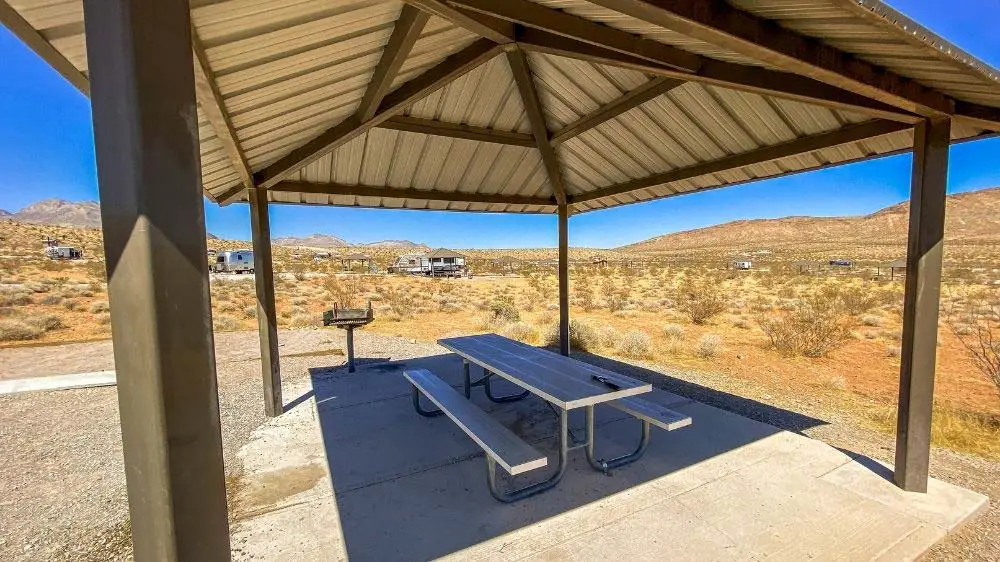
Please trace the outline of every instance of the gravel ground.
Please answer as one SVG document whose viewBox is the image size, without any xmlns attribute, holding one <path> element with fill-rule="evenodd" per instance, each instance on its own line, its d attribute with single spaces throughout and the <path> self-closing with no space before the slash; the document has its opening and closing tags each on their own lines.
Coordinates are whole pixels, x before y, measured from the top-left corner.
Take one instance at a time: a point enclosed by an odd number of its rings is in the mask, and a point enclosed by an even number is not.
<svg viewBox="0 0 1000 562">
<path fill-rule="evenodd" d="M 104 560 L 128 557 L 130 544 L 116 393 L 114 387 L 0 396 L 0 518 L 0 560 Z M 861 426 L 829 402 L 814 396 L 771 395 L 764 387 L 713 373 L 677 372 L 637 362 L 625 363 L 595 356 L 579 355 L 582 359 L 650 381 L 662 388 L 792 431 L 800 432 L 840 448 L 892 463 L 893 438 Z M 220 334 L 216 341 L 224 452 L 228 474 L 239 472 L 236 453 L 263 419 L 256 332 Z M 109 341 L 58 346 L 0 350 L 0 372 L 24 377 L 110 369 L 113 363 Z M 281 332 L 282 371 L 286 381 L 308 376 L 308 368 L 342 365 L 343 334 L 332 329 Z M 1000 507 L 994 501 L 989 510 L 967 527 L 933 548 L 928 560 L 996 561 L 1000 556 Z M 932 453 L 932 476 L 994 497 L 1000 497 L 1000 462 L 943 450 Z M 360 332 L 356 336 L 357 355 L 364 360 L 403 359 L 443 352 L 438 346 Z M 299 397 L 285 396 L 286 404 Z"/>
</svg>

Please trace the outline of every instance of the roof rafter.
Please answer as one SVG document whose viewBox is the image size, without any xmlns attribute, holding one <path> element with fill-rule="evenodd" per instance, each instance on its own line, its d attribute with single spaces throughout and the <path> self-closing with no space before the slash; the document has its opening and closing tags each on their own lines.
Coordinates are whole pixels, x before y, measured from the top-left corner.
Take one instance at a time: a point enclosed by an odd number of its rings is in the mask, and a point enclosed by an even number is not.
<svg viewBox="0 0 1000 562">
<path fill-rule="evenodd" d="M 289 174 L 305 166 L 401 112 L 407 107 L 495 56 L 503 49 L 487 39 L 479 39 L 460 51 L 451 55 L 435 66 L 407 82 L 386 96 L 371 119 L 365 120 L 354 114 L 255 174 L 255 179 L 259 187 L 269 188 L 283 179 Z"/>
<path fill-rule="evenodd" d="M 793 73 L 773 71 L 759 67 L 724 62 L 692 55 L 700 62 L 697 71 L 682 71 L 653 61 L 637 47 L 633 49 L 624 48 L 630 41 L 634 43 L 638 36 L 563 12 L 522 0 L 505 0 L 501 3 L 489 0 L 448 0 L 453 3 L 474 7 L 486 17 L 515 21 L 520 24 L 515 31 L 518 46 L 526 50 L 585 60 L 592 62 L 628 68 L 661 76 L 713 85 L 824 106 L 830 108 L 857 112 L 874 118 L 889 119 L 912 124 L 921 118 L 890 105 Z M 525 4 L 529 5 L 529 9 L 521 10 Z M 607 45 L 608 40 L 618 48 Z"/>
<path fill-rule="evenodd" d="M 402 115 L 391 118 L 382 123 L 379 128 L 418 133 L 498 144 L 535 148 L 536 144 L 533 136 L 529 134 L 441 121 L 418 118 Z"/>
<path fill-rule="evenodd" d="M 560 166 L 557 155 L 550 141 L 550 134 L 547 127 L 543 110 L 530 69 L 526 55 L 522 50 L 515 48 L 507 48 L 506 55 L 526 112 L 532 132 L 556 200 L 561 205 L 566 203 L 567 197 Z"/>
<path fill-rule="evenodd" d="M 428 13 L 442 18 L 462 27 L 480 36 L 500 44 L 507 44 L 514 42 L 514 25 L 506 21 L 483 16 L 477 13 L 450 6 L 441 0 L 403 0 L 408 4 L 412 5 Z"/>
<path fill-rule="evenodd" d="M 393 198 L 393 199 L 412 199 L 436 201 L 541 206 L 556 206 L 556 201 L 551 198 L 541 198 L 516 195 L 471 193 L 456 191 L 424 190 L 409 188 L 397 188 L 382 186 L 351 185 L 335 183 L 315 183 L 291 181 L 282 181 L 270 188 L 271 191 L 334 195 Z"/>
<path fill-rule="evenodd" d="M 396 22 L 392 33 L 385 47 L 358 108 L 357 113 L 362 121 L 370 120 L 374 115 L 380 103 L 388 92 L 400 69 L 408 56 L 430 17 L 430 14 L 409 5 L 404 5 Z"/>
<path fill-rule="evenodd" d="M 4 0 L 0 0 L 0 23 L 8 29 L 77 89 L 86 96 L 90 97 L 90 79 L 49 43 L 41 34 Z"/>
<path fill-rule="evenodd" d="M 863 140 L 912 128 L 908 125 L 890 121 L 876 120 L 848 126 L 833 131 L 812 135 L 730 156 L 621 183 L 578 195 L 570 198 L 570 203 L 578 203 L 623 194 L 642 189 L 752 165 L 807 153 L 817 150 Z"/>
<path fill-rule="evenodd" d="M 224 203 L 243 190 L 255 187 L 253 173 L 245 157 L 231 120 L 225 108 L 221 93 L 214 78 L 206 55 L 194 28 L 192 26 L 191 39 L 194 63 L 194 80 L 197 96 L 203 112 L 213 129 L 231 163 L 241 180 L 241 184 L 226 191 L 216 199 Z"/>
<path fill-rule="evenodd" d="M 702 58 L 695 54 L 659 42 L 621 31 L 557 10 L 545 7 L 526 0 L 448 0 L 451 5 L 462 7 L 509 21 L 529 26 L 540 26 L 553 33 L 579 40 L 685 72 L 694 72 L 702 65 Z"/>
<path fill-rule="evenodd" d="M 591 0 L 595 4 L 664 28 L 744 55 L 785 70 L 814 78 L 820 81 L 926 117 L 954 116 L 962 118 L 957 102 L 943 93 L 886 69 L 867 62 L 824 43 L 782 27 L 778 23 L 735 8 L 720 0 Z M 993 126 L 1000 126 L 1000 109 L 994 115 L 998 121 Z"/>
<path fill-rule="evenodd" d="M 684 81 L 663 77 L 657 77 L 634 89 L 627 92 L 622 96 L 581 117 L 554 134 L 551 139 L 552 144 L 557 146 L 566 141 L 624 113 L 665 93 L 684 84 Z"/>
</svg>

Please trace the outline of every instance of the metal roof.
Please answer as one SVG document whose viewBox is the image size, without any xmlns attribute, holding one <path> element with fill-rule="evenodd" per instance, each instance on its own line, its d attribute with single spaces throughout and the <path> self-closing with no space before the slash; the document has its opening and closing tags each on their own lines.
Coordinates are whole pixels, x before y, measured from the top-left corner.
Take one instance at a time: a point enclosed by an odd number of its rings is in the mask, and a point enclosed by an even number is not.
<svg viewBox="0 0 1000 562">
<path fill-rule="evenodd" d="M 273 203 L 500 212 L 551 213 L 562 195 L 575 213 L 736 184 L 908 151 L 913 145 L 912 125 L 925 116 L 952 115 L 952 141 L 980 139 L 1000 130 L 1000 73 L 877 0 L 768 0 L 690 1 L 590 0 L 192 0 L 191 7 L 203 183 L 206 195 L 217 202 L 245 201 L 248 185 L 266 188 Z M 0 0 L 0 20 L 80 90 L 90 94 L 81 0 Z M 530 83 L 518 82 L 518 53 L 523 53 Z M 541 141 L 533 124 L 534 96 L 543 126 Z"/>
<path fill-rule="evenodd" d="M 427 259 L 454 258 L 465 258 L 465 256 L 454 251 L 443 248 L 438 248 L 420 257 Z"/>
</svg>

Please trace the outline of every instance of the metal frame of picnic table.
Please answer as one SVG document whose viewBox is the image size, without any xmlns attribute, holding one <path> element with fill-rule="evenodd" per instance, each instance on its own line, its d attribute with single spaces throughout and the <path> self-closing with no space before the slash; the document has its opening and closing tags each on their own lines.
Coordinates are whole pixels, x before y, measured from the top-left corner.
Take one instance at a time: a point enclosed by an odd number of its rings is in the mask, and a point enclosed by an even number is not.
<svg viewBox="0 0 1000 562">
<path fill-rule="evenodd" d="M 496 462 L 489 454 L 485 454 L 487 466 L 487 481 L 491 495 L 497 500 L 504 503 L 510 503 L 539 494 L 552 488 L 560 482 L 565 473 L 568 463 L 568 452 L 585 448 L 587 462 L 596 470 L 607 473 L 611 470 L 639 460 L 648 448 L 651 432 L 651 423 L 646 420 L 641 420 L 641 436 L 639 444 L 634 451 L 614 458 L 604 460 L 596 458 L 594 405 L 589 405 L 584 407 L 586 412 L 585 437 L 584 441 L 571 443 L 570 438 L 568 416 L 570 410 L 559 407 L 552 407 L 558 410 L 559 422 L 559 458 L 556 471 L 548 479 L 507 492 L 501 491 L 497 475 Z M 522 400 L 532 393 L 527 389 L 522 393 L 499 397 L 492 396 L 489 380 L 494 374 L 484 367 L 484 377 L 477 381 L 471 382 L 470 361 L 463 358 L 464 394 L 467 399 L 471 399 L 471 387 L 482 385 L 487 396 L 491 401 L 499 403 Z M 445 414 L 442 410 L 426 410 L 420 404 L 420 391 L 411 384 L 413 405 L 418 414 L 425 417 L 434 417 Z"/>
</svg>

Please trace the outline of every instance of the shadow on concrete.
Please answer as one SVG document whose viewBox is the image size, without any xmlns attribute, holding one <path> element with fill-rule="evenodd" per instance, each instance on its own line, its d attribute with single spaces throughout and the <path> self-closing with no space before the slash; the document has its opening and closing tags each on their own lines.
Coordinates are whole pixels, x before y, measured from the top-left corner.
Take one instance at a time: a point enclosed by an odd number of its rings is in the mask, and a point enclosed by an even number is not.
<svg viewBox="0 0 1000 562">
<path fill-rule="evenodd" d="M 701 404 L 692 397 L 708 403 L 742 404 L 794 422 L 801 430 L 824 422 L 737 397 L 669 378 L 658 373 L 598 357 L 581 355 L 582 359 L 610 369 L 656 382 L 656 386 L 678 393 L 657 392 L 653 399 L 693 417 L 693 425 L 674 432 L 654 431 L 650 447 L 641 461 L 620 469 L 609 476 L 590 469 L 582 450 L 572 451 L 566 475 L 556 488 L 539 496 L 508 505 L 495 502 L 486 486 L 486 465 L 481 449 L 446 417 L 422 418 L 411 407 L 409 385 L 402 375 L 403 368 L 426 368 L 456 387 L 461 383 L 461 359 L 450 354 L 373 365 L 348 375 L 345 369 L 312 369 L 311 374 L 326 455 L 348 556 L 355 560 L 425 560 L 448 555 L 670 474 L 733 452 L 780 432 L 777 428 Z M 518 486 L 547 477 L 556 465 L 556 417 L 543 401 L 533 396 L 519 402 L 493 404 L 476 388 L 472 401 L 549 457 L 550 466 L 512 478 L 504 476 L 505 486 Z M 639 436 L 639 422 L 610 407 L 597 407 L 597 437 L 600 456 L 608 457 L 631 451 Z M 571 412 L 571 426 L 577 438 L 583 437 L 583 410 Z M 718 470 L 734 470 L 749 454 L 720 460 Z M 518 390 L 505 381 L 497 386 L 498 394 Z"/>
</svg>

